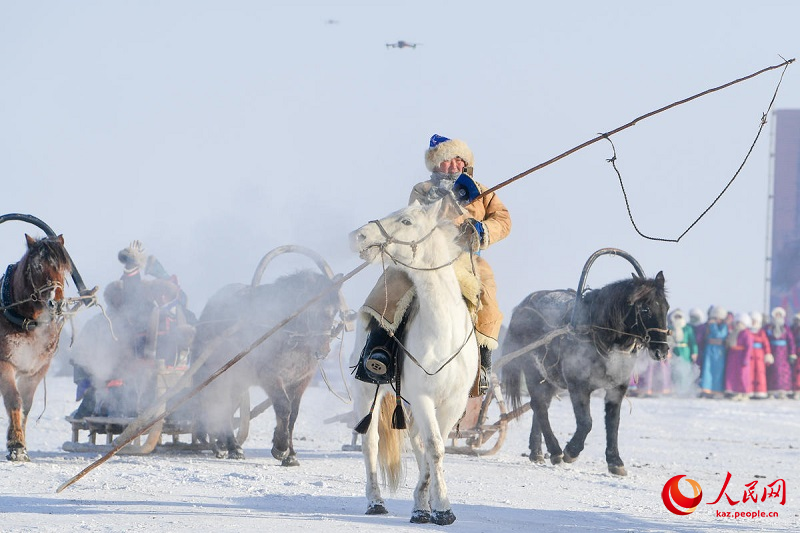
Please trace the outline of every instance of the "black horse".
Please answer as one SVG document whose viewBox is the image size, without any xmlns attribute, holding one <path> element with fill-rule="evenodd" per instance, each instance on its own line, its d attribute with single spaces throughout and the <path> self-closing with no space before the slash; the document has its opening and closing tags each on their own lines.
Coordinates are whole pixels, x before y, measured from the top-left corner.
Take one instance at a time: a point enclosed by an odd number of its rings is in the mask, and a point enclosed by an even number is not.
<svg viewBox="0 0 800 533">
<path fill-rule="evenodd" d="M 502 374 L 504 388 L 514 408 L 520 405 L 520 374 L 524 373 L 534 415 L 529 443 L 531 462 L 544 463 L 541 442 L 543 434 L 552 464 L 575 461 L 584 448 L 585 440 L 592 427 L 590 396 L 595 389 L 605 389 L 606 458 L 610 473 L 627 475 L 618 450 L 618 433 L 621 402 L 627 391 L 637 355 L 642 350 L 647 350 L 654 359 L 663 360 L 667 353 L 667 318 L 668 304 L 665 293 L 663 272 L 659 272 L 653 279 L 635 275 L 630 279 L 614 282 L 599 289 L 586 292 L 580 299 L 576 299 L 577 293 L 571 290 L 540 291 L 527 296 L 514 310 L 503 345 L 503 353 L 508 354 L 521 349 L 559 328 L 567 327 L 566 333 L 509 362 L 504 368 Z M 563 452 L 551 428 L 547 410 L 558 389 L 568 389 L 578 427 Z"/>
</svg>

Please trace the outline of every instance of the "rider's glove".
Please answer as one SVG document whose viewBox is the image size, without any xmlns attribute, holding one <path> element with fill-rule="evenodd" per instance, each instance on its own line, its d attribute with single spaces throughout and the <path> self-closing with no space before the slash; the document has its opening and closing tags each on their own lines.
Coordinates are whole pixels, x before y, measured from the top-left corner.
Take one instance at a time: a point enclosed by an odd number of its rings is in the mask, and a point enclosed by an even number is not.
<svg viewBox="0 0 800 533">
<path fill-rule="evenodd" d="M 485 235 L 485 230 L 483 224 L 479 221 L 473 218 L 469 218 L 462 223 L 459 227 L 460 235 L 459 242 L 467 251 L 476 252 L 480 250 L 480 247 Z"/>
<path fill-rule="evenodd" d="M 134 240 L 128 247 L 120 251 L 118 255 L 119 261 L 125 265 L 127 271 L 136 268 L 143 268 L 147 261 L 147 256 L 145 252 L 143 244 L 139 240 Z"/>
</svg>

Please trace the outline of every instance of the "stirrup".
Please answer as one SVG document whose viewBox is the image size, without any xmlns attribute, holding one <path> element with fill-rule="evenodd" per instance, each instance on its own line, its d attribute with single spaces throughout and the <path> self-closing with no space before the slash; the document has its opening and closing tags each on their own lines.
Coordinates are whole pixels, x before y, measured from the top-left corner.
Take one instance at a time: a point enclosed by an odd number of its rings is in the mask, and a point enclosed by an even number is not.
<svg viewBox="0 0 800 533">
<path fill-rule="evenodd" d="M 388 372 L 390 365 L 390 356 L 384 351 L 380 349 L 377 349 L 367 356 L 364 361 L 364 365 L 367 371 L 377 376 L 383 376 Z"/>
</svg>

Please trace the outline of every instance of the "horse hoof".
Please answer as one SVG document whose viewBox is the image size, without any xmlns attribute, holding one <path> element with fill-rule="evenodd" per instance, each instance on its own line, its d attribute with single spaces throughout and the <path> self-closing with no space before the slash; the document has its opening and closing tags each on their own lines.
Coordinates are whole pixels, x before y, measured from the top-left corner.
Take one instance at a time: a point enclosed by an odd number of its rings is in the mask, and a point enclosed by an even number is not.
<svg viewBox="0 0 800 533">
<path fill-rule="evenodd" d="M 214 456 L 219 459 L 224 459 L 228 457 L 228 450 L 224 449 L 217 448 L 213 449 Z"/>
<path fill-rule="evenodd" d="M 288 455 L 287 457 L 282 460 L 281 466 L 286 467 L 293 467 L 300 466 L 300 464 L 298 460 L 297 459 L 296 455 Z"/>
<path fill-rule="evenodd" d="M 610 465 L 609 464 L 608 469 L 610 473 L 619 476 L 626 476 L 627 472 L 624 466 L 620 465 L 621 466 L 614 466 Z"/>
<path fill-rule="evenodd" d="M 550 458 L 551 464 L 556 465 L 561 463 L 562 461 L 563 455 L 559 454 L 555 454 L 550 456 Z"/>
<path fill-rule="evenodd" d="M 381 504 L 374 504 L 369 506 L 365 514 L 368 515 L 381 515 L 388 514 L 387 509 Z"/>
<path fill-rule="evenodd" d="M 274 447 L 271 449 L 271 453 L 274 458 L 281 461 L 285 459 L 289 454 L 289 449 L 283 450 L 278 450 L 278 449 Z"/>
<path fill-rule="evenodd" d="M 410 521 L 412 523 L 422 524 L 431 522 L 431 513 L 426 510 L 413 510 Z"/>
<path fill-rule="evenodd" d="M 433 511 L 431 514 L 431 522 L 437 525 L 449 525 L 456 521 L 456 517 L 450 509 L 445 511 Z"/>
<path fill-rule="evenodd" d="M 575 462 L 578 458 L 577 456 L 573 457 L 569 453 L 565 451 L 563 455 L 563 461 L 566 463 L 571 463 Z"/>
<path fill-rule="evenodd" d="M 529 457 L 530 461 L 536 464 L 544 464 L 545 462 L 543 454 L 539 453 L 540 454 L 531 454 Z"/>
<path fill-rule="evenodd" d="M 25 448 L 16 448 L 9 450 L 7 457 L 7 461 L 22 462 L 30 462 L 30 457 L 29 457 Z"/>
<path fill-rule="evenodd" d="M 229 450 L 227 453 L 227 458 L 230 459 L 237 460 L 241 460 L 245 459 L 245 455 L 242 449 L 237 449 L 233 450 Z"/>
</svg>

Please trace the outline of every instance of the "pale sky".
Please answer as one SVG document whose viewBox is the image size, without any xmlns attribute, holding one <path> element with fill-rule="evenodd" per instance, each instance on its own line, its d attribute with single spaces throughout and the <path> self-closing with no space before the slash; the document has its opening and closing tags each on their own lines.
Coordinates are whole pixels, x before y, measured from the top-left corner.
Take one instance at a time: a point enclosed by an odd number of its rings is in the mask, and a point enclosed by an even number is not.
<svg viewBox="0 0 800 533">
<path fill-rule="evenodd" d="M 137 238 L 179 279 L 198 315 L 209 296 L 228 282 L 249 282 L 260 258 L 276 246 L 295 243 L 318 250 L 337 272 L 347 273 L 361 263 L 348 247 L 347 234 L 356 227 L 404 206 L 414 183 L 428 178 L 422 156 L 432 133 L 465 140 L 476 154 L 475 178 L 489 187 L 654 109 L 799 55 L 800 3 L 795 1 L 553 2 L 400 1 L 395 2 L 129 1 L 18 2 L 0 1 L 0 174 L 4 183 L 0 213 L 33 213 L 61 233 L 87 285 L 105 285 L 121 275 L 116 252 Z M 600 247 L 618 247 L 632 254 L 650 276 L 663 269 L 673 309 L 722 305 L 733 310 L 761 310 L 764 300 L 767 194 L 771 125 L 767 125 L 745 168 L 720 202 L 679 244 L 652 242 L 638 236 L 629 222 L 606 141 L 594 145 L 498 191 L 513 219 L 512 234 L 483 255 L 496 270 L 501 308 L 508 319 L 514 306 L 533 290 L 575 287 L 586 258 Z M 744 159 L 781 74 L 778 70 L 646 120 L 613 138 L 634 216 L 643 233 L 676 238 L 718 194 Z M 23 232 L 42 235 L 37 228 L 18 222 L 0 225 L 1 261 L 16 262 L 24 251 Z M 800 65 L 788 69 L 773 109 L 800 108 Z M 630 275 L 631 269 L 621 258 L 597 261 L 588 284 L 595 287 Z M 344 287 L 350 307 L 358 307 L 380 273 L 374 266 Z M 285 259 L 271 266 L 266 276 L 283 274 L 309 262 Z M 415 49 L 388 49 L 384 44 L 401 39 L 421 44 Z"/>
</svg>

